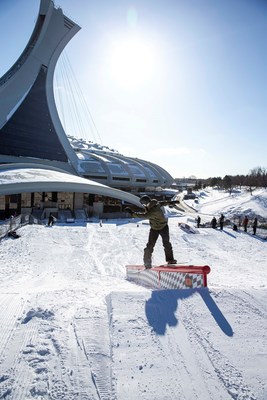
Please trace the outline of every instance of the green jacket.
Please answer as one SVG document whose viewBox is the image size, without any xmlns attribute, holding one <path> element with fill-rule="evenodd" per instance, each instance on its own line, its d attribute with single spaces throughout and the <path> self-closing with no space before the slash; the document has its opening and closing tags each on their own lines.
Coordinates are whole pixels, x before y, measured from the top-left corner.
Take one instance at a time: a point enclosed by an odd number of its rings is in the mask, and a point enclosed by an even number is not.
<svg viewBox="0 0 267 400">
<path fill-rule="evenodd" d="M 164 206 L 172 204 L 174 203 L 170 201 L 157 201 L 156 199 L 152 199 L 145 207 L 145 211 L 141 212 L 133 212 L 132 217 L 138 218 L 149 219 L 150 225 L 152 229 L 156 230 L 160 230 L 164 228 L 167 224 L 168 222 L 161 208 L 163 206 Z"/>
</svg>

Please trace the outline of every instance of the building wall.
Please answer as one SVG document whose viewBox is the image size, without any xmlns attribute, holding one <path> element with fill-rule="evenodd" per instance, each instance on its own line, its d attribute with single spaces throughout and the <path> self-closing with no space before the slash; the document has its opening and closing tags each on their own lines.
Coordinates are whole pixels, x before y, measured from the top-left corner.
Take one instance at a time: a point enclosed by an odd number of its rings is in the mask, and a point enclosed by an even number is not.
<svg viewBox="0 0 267 400">
<path fill-rule="evenodd" d="M 39 74 L 32 88 L 24 100 L 8 121 L 0 131 L 1 154 L 10 156 L 25 157 L 29 157 L 66 162 L 68 161 L 65 151 L 58 138 L 49 112 L 46 95 L 44 90 L 47 71 L 47 68 L 41 67 Z"/>
</svg>

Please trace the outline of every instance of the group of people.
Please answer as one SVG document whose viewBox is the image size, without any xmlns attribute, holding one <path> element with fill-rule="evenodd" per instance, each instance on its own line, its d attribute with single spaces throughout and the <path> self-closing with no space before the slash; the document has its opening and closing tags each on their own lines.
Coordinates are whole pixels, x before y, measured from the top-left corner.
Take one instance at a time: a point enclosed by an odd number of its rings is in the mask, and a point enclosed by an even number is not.
<svg viewBox="0 0 267 400">
<path fill-rule="evenodd" d="M 256 232 L 258 225 L 258 220 L 259 219 L 255 218 L 252 224 L 253 234 L 254 236 L 256 233 Z M 249 220 L 247 216 L 246 215 L 243 221 L 244 232 L 247 232 L 247 228 L 248 226 Z"/>
<path fill-rule="evenodd" d="M 225 219 L 225 217 L 222 213 L 218 221 L 220 229 L 221 230 L 223 230 L 224 223 Z M 217 227 L 217 220 L 214 216 L 211 222 L 211 225 L 213 229 L 216 229 Z"/>
<path fill-rule="evenodd" d="M 252 223 L 253 235 L 255 235 L 257 230 L 258 224 L 258 220 L 256 217 Z M 225 218 L 223 214 L 222 213 L 218 221 L 220 229 L 222 230 L 224 225 L 224 222 Z M 248 226 L 249 220 L 247 216 L 245 216 L 245 217 L 242 224 L 244 228 L 244 232 L 247 232 L 247 228 Z M 214 216 L 211 222 L 211 224 L 212 228 L 216 229 L 217 227 L 217 220 Z M 237 225 L 234 224 L 234 230 L 237 230 Z"/>
</svg>

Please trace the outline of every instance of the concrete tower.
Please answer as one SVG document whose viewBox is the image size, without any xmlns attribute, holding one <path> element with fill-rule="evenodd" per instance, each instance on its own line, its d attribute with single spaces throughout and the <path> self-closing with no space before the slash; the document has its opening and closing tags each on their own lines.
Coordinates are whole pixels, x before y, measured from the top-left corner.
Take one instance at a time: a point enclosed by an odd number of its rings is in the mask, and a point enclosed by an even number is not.
<svg viewBox="0 0 267 400">
<path fill-rule="evenodd" d="M 71 146 L 62 126 L 56 108 L 53 90 L 53 79 L 55 67 L 58 59 L 64 48 L 74 35 L 79 31 L 80 27 L 64 15 L 61 8 L 55 8 L 52 0 L 41 0 L 39 12 L 34 30 L 24 51 L 16 62 L 0 80 L 0 163 L 25 162 L 31 162 L 45 164 L 57 167 L 67 171 L 76 173 L 78 160 L 75 152 Z"/>
</svg>

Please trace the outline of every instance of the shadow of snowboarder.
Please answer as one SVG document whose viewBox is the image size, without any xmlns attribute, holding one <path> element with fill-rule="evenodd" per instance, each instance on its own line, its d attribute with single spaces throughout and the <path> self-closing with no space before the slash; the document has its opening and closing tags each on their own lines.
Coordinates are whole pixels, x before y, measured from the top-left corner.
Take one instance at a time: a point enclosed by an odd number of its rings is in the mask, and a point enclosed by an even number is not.
<svg viewBox="0 0 267 400">
<path fill-rule="evenodd" d="M 211 295 L 208 288 L 203 288 L 199 289 L 173 290 L 165 290 L 153 291 L 150 299 L 146 301 L 145 308 L 146 316 L 149 324 L 158 335 L 164 335 L 168 326 L 173 327 L 177 325 L 179 321 L 177 320 L 176 315 L 177 308 L 179 304 L 179 300 L 182 300 L 196 294 L 200 295 L 214 319 L 222 331 L 228 336 L 233 336 L 233 331 L 231 326 L 218 307 Z"/>
</svg>

